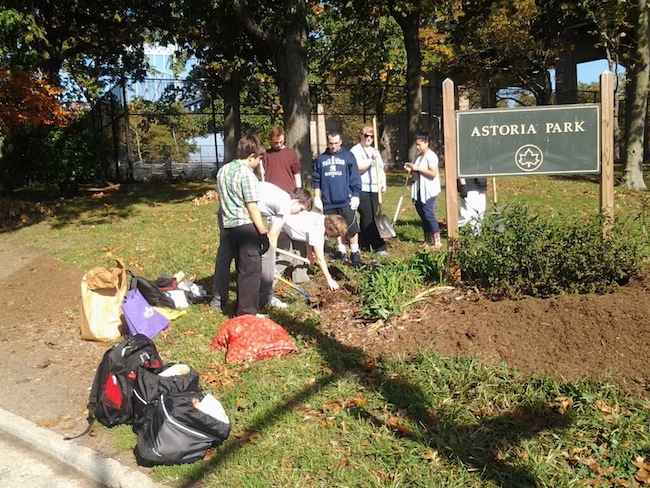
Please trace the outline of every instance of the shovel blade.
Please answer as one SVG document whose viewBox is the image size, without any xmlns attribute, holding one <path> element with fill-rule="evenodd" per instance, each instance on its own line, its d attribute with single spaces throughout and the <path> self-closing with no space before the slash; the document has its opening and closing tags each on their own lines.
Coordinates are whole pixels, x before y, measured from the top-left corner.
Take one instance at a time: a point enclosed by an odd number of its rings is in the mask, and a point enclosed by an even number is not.
<svg viewBox="0 0 650 488">
<path fill-rule="evenodd" d="M 393 238 L 396 237 L 396 233 L 388 218 L 385 214 L 381 214 L 376 216 L 375 222 L 380 236 L 383 239 Z"/>
</svg>

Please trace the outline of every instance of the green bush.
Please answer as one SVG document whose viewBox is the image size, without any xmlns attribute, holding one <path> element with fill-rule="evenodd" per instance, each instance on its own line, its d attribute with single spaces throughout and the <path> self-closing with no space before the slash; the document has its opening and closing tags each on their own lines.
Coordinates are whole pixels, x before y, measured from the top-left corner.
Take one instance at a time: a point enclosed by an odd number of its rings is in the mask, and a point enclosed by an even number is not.
<svg viewBox="0 0 650 488">
<path fill-rule="evenodd" d="M 567 220 L 543 216 L 522 204 L 506 208 L 503 212 L 486 217 L 481 235 L 473 235 L 470 229 L 461 229 L 459 250 L 454 254 L 454 264 L 460 268 L 463 281 L 472 286 L 478 286 L 490 295 L 514 298 L 524 296 L 546 297 L 566 293 L 602 293 L 626 282 L 639 271 L 641 260 L 641 241 L 621 222 L 615 221 L 605 239 L 603 234 L 604 217 L 600 215 L 581 216 Z"/>
<path fill-rule="evenodd" d="M 95 133 L 86 128 L 80 123 L 65 128 L 44 126 L 35 128 L 25 127 L 11 136 L 2 160 L 2 170 L 0 178 L 6 188 L 17 188 L 29 183 L 53 184 L 58 186 L 64 196 L 73 196 L 79 183 L 92 181 L 103 176 L 102 163 L 109 152 L 104 141 Z"/>
</svg>

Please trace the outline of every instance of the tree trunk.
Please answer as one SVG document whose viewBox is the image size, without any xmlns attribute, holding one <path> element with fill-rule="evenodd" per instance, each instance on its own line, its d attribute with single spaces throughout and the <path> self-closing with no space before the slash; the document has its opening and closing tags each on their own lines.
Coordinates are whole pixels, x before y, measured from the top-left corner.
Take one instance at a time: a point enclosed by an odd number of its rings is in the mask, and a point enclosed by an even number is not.
<svg viewBox="0 0 650 488">
<path fill-rule="evenodd" d="M 224 107 L 224 162 L 228 163 L 237 158 L 237 144 L 241 136 L 240 91 L 240 84 L 239 73 L 233 71 L 224 77 L 223 89 Z"/>
<path fill-rule="evenodd" d="M 307 51 L 308 25 L 307 27 L 306 13 L 300 10 L 291 18 L 286 27 L 276 58 L 276 64 L 278 75 L 278 84 L 280 92 L 280 99 L 283 109 L 283 118 L 286 135 L 287 146 L 292 147 L 297 153 L 301 162 L 303 182 L 310 181 L 312 166 L 310 139 L 310 106 Z"/>
<path fill-rule="evenodd" d="M 421 79 L 422 73 L 422 59 L 419 40 L 419 11 L 415 11 L 405 15 L 401 13 L 391 10 L 391 13 L 402 30 L 407 57 L 407 114 L 408 134 L 407 138 L 408 148 L 408 161 L 414 161 L 416 154 L 416 150 L 414 146 L 415 138 L 421 127 L 422 99 Z"/>
<path fill-rule="evenodd" d="M 629 95 L 627 99 L 628 103 L 627 116 L 628 121 L 626 135 L 626 160 L 624 178 L 624 182 L 627 188 L 638 191 L 647 189 L 643 179 L 645 121 L 647 107 L 648 87 L 650 72 L 649 18 L 646 0 L 637 0 L 638 21 L 634 31 L 636 45 L 634 59 L 628 72 L 628 84 L 626 91 Z"/>
</svg>

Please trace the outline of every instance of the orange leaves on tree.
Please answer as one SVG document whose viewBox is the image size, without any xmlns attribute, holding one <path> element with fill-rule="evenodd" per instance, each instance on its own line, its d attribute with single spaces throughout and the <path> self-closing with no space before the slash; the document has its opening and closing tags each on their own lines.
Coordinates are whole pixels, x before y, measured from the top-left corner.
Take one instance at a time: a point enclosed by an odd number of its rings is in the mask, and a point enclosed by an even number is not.
<svg viewBox="0 0 650 488">
<path fill-rule="evenodd" d="M 14 68 L 10 69 L 2 68 L 0 72 L 0 134 L 6 134 L 22 125 L 36 126 L 41 125 L 51 125 L 55 124 L 64 125 L 70 120 L 70 114 L 61 104 L 58 99 L 60 90 L 47 82 L 40 74 Z"/>
</svg>

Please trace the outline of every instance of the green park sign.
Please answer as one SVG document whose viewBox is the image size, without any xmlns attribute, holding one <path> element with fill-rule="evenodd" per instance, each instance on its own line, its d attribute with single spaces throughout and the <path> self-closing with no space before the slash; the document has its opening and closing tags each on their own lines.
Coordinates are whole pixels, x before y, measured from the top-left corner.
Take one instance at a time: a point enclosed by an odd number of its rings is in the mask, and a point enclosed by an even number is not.
<svg viewBox="0 0 650 488">
<path fill-rule="evenodd" d="M 600 173 L 601 157 L 600 105 L 596 104 L 571 105 L 501 109 L 487 109 L 456 111 L 457 157 L 457 177 L 537 175 L 591 173 Z"/>
</svg>

